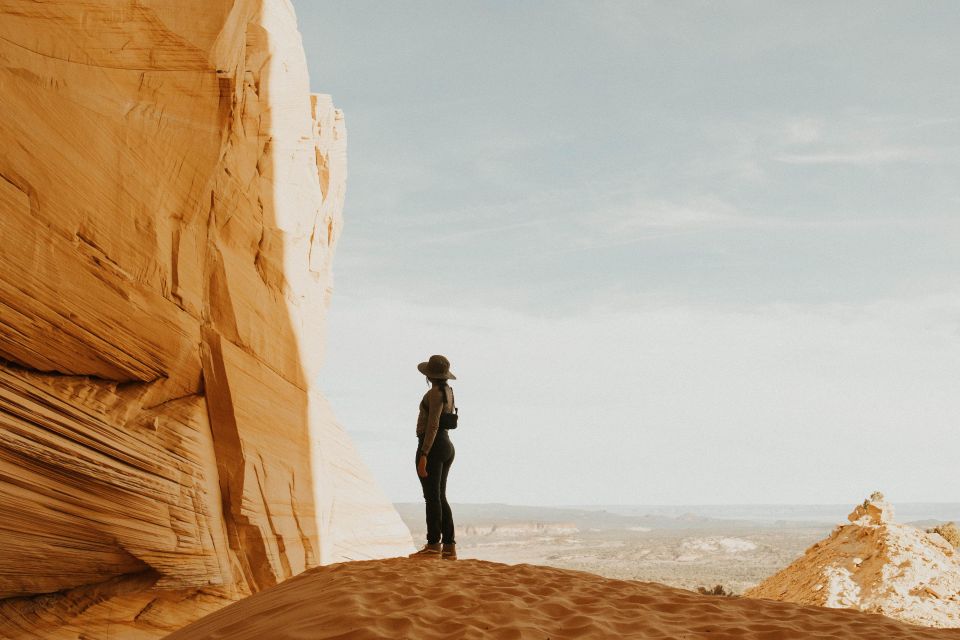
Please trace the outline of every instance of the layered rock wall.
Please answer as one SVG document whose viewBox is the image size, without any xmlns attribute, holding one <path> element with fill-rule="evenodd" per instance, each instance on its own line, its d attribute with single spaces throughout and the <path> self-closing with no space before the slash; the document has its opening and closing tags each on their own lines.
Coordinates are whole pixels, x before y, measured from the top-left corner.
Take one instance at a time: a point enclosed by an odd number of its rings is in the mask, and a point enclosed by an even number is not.
<svg viewBox="0 0 960 640">
<path fill-rule="evenodd" d="M 0 377 L 0 638 L 153 638 L 230 601 L 324 562 L 395 555 L 409 550 L 409 533 L 376 487 L 316 386 L 323 353 L 323 321 L 331 290 L 331 261 L 340 230 L 346 175 L 344 121 L 327 96 L 312 96 L 293 9 L 287 0 L 110 0 L 64 1 L 0 0 Z"/>
</svg>

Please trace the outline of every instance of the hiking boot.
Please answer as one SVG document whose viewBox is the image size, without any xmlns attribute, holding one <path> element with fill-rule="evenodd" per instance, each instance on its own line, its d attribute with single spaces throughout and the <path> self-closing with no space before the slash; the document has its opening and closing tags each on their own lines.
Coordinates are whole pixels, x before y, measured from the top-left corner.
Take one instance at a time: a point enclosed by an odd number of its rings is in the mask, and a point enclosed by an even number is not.
<svg viewBox="0 0 960 640">
<path fill-rule="evenodd" d="M 441 544 L 437 543 L 438 544 L 425 544 L 423 548 L 412 554 L 408 555 L 409 558 L 427 559 L 432 558 L 441 558 Z"/>
<path fill-rule="evenodd" d="M 445 560 L 456 560 L 457 558 L 456 547 L 455 542 L 451 544 L 442 544 L 441 554 L 441 558 Z"/>
</svg>

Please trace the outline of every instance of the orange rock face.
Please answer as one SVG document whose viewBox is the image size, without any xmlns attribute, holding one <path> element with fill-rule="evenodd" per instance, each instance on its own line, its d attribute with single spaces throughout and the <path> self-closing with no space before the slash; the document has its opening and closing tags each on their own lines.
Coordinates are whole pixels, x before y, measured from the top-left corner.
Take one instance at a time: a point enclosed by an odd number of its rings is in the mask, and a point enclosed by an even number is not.
<svg viewBox="0 0 960 640">
<path fill-rule="evenodd" d="M 331 291 L 331 261 L 340 229 L 346 178 L 344 119 L 327 96 L 311 95 L 294 11 L 286 0 L 93 0 L 88 2 L 0 0 L 0 466 L 0 638 L 156 638 L 243 595 L 261 590 L 317 564 L 401 554 L 411 550 L 410 535 L 372 480 L 317 387 L 323 354 L 324 318 Z"/>
<path fill-rule="evenodd" d="M 746 592 L 745 596 L 836 608 L 850 608 L 884 615 L 916 625 L 960 629 L 960 558 L 954 548 L 937 533 L 929 533 L 910 525 L 893 522 L 893 507 L 876 492 L 848 516 L 850 524 L 839 526 L 826 538 L 810 547 L 803 555 L 787 567 Z"/>
</svg>

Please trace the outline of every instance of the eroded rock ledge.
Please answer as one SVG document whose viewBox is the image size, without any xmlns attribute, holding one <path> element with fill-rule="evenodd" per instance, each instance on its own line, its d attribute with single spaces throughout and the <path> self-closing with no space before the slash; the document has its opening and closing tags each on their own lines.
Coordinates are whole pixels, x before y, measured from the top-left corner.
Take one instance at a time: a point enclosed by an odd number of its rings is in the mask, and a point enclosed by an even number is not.
<svg viewBox="0 0 960 640">
<path fill-rule="evenodd" d="M 370 477 L 315 384 L 323 355 L 325 313 L 331 290 L 331 261 L 340 230 L 346 175 L 344 120 L 328 96 L 311 94 L 294 11 L 287 0 L 94 0 L 89 2 L 0 0 L 0 396 L 0 638 L 104 638 L 152 638 L 317 564 L 394 555 L 408 551 L 410 535 Z"/>
<path fill-rule="evenodd" d="M 960 628 L 960 553 L 936 531 L 924 531 L 912 525 L 894 522 L 894 508 L 876 491 L 848 515 L 849 524 L 838 526 L 828 537 L 816 543 L 790 565 L 746 592 L 746 596 L 836 608 L 847 608 L 882 614 L 909 623 L 931 627 Z"/>
</svg>

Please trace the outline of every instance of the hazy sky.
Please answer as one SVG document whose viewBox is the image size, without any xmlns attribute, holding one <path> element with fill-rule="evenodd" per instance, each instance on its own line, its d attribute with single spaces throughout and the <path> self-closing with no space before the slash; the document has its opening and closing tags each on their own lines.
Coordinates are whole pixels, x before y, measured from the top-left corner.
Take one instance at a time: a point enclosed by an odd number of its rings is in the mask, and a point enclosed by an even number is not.
<svg viewBox="0 0 960 640">
<path fill-rule="evenodd" d="M 451 358 L 461 419 L 448 492 L 451 501 L 541 504 L 801 503 L 854 502 L 878 488 L 895 501 L 956 501 L 960 430 L 960 81 L 960 2 L 763 2 L 357 1 L 335 3 L 295 0 L 315 92 L 331 93 L 347 117 L 349 172 L 345 227 L 338 250 L 323 387 L 390 499 L 420 499 L 413 463 L 417 406 L 426 385 L 414 366 L 435 352 Z"/>
</svg>

